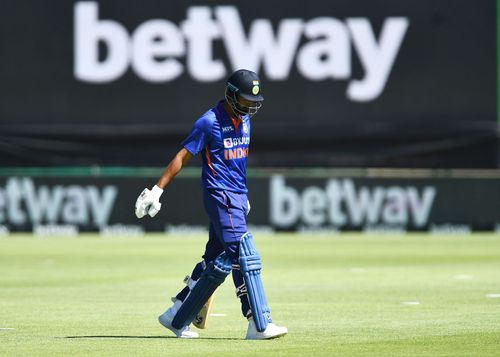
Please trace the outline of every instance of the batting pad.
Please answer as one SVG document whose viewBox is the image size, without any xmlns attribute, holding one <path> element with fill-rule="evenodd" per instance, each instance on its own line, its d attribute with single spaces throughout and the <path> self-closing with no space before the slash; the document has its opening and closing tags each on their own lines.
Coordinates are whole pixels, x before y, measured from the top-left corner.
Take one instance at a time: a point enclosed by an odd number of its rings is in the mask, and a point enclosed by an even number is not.
<svg viewBox="0 0 500 357">
<path fill-rule="evenodd" d="M 172 322 L 172 326 L 177 329 L 180 329 L 185 326 L 190 324 L 201 309 L 219 285 L 223 283 L 226 277 L 231 271 L 231 261 L 224 251 L 212 262 L 209 263 L 196 284 L 194 286 L 189 294 L 182 304 L 175 316 Z"/>
<path fill-rule="evenodd" d="M 247 287 L 247 293 L 253 317 L 257 330 L 260 332 L 264 331 L 269 323 L 272 322 L 270 316 L 270 310 L 268 306 L 261 278 L 261 260 L 253 241 L 252 233 L 248 232 L 242 236 L 240 243 L 240 255 L 239 257 L 240 269 L 243 275 L 244 281 Z"/>
</svg>

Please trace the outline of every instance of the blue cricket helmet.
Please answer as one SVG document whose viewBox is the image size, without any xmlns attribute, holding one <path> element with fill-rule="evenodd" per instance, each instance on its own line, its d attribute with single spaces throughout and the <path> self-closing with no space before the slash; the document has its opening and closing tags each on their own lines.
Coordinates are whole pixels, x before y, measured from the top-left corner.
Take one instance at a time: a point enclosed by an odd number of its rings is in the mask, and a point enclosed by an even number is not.
<svg viewBox="0 0 500 357">
<path fill-rule="evenodd" d="M 227 80 L 226 85 L 225 97 L 228 102 L 236 113 L 242 115 L 254 115 L 262 105 L 264 98 L 262 95 L 262 89 L 260 79 L 256 73 L 252 71 L 244 69 L 240 69 L 231 74 Z M 250 106 L 242 105 L 238 100 L 238 96 L 253 103 Z"/>
</svg>

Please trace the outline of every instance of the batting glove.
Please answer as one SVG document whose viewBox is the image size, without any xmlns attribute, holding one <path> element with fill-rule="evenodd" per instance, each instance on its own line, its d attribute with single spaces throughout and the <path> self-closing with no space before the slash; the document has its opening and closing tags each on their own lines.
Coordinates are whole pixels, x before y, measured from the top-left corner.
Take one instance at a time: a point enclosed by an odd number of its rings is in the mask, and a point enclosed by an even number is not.
<svg viewBox="0 0 500 357">
<path fill-rule="evenodd" d="M 135 204 L 135 213 L 138 219 L 148 215 L 153 218 L 160 210 L 162 205 L 159 201 L 160 197 L 164 190 L 156 185 L 150 190 L 147 188 L 144 189 L 139 196 Z"/>
<path fill-rule="evenodd" d="M 249 200 L 247 200 L 247 210 L 246 215 L 248 215 L 250 213 L 251 207 Z"/>
</svg>

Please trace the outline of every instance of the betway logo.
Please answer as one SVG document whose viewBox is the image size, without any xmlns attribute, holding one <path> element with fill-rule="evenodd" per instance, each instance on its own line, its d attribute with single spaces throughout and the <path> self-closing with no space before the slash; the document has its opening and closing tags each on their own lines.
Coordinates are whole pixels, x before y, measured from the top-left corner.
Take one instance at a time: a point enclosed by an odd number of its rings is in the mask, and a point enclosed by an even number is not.
<svg viewBox="0 0 500 357">
<path fill-rule="evenodd" d="M 222 41 L 232 70 L 246 68 L 262 73 L 268 80 L 283 81 L 289 77 L 294 62 L 299 73 L 308 80 L 317 81 L 329 79 L 349 80 L 346 96 L 354 101 L 371 101 L 380 96 L 391 72 L 409 24 L 408 17 L 386 17 L 377 40 L 370 22 L 367 18 L 348 18 L 342 21 L 333 17 L 318 17 L 306 21 L 298 18 L 281 19 L 274 32 L 272 22 L 266 18 L 250 21 L 247 34 L 238 11 L 235 6 L 193 6 L 187 8 L 187 18 L 179 25 L 164 19 L 152 19 L 141 24 L 130 35 L 124 26 L 117 21 L 99 19 L 98 2 L 76 2 L 74 9 L 74 51 L 75 55 L 74 72 L 77 79 L 84 81 L 98 83 L 112 82 L 122 77 L 129 67 L 142 79 L 149 82 L 169 82 L 180 76 L 186 69 L 195 80 L 206 82 L 217 81 L 227 77 L 228 69 L 222 60 L 213 56 L 214 41 Z M 352 56 L 357 54 L 364 73 L 362 79 L 352 79 Z M 101 60 L 99 55 L 99 43 L 106 46 L 106 56 Z M 186 56 L 185 64 L 180 60 Z"/>
<path fill-rule="evenodd" d="M 312 186 L 305 188 L 301 194 L 297 189 L 286 185 L 283 176 L 272 176 L 271 181 L 271 220 L 273 224 L 282 227 L 287 227 L 298 224 L 303 224 L 311 226 L 319 226 L 329 224 L 339 227 L 346 226 L 358 226 L 382 224 L 393 225 L 406 225 L 411 222 L 417 227 L 422 227 L 426 225 L 436 194 L 436 188 L 428 186 L 419 191 L 417 187 L 412 186 L 366 187 L 356 187 L 353 181 L 349 179 L 333 179 L 328 181 L 325 188 Z"/>
<path fill-rule="evenodd" d="M 9 178 L 4 189 L 0 188 L 0 223 L 6 223 L 14 225 L 37 224 L 45 223 L 52 224 L 58 223 L 87 225 L 92 224 L 99 227 L 107 224 L 117 195 L 117 188 L 113 186 L 105 186 L 101 191 L 95 186 L 81 186 L 77 185 L 48 187 L 44 185 L 36 187 L 32 179 L 28 178 Z"/>
</svg>

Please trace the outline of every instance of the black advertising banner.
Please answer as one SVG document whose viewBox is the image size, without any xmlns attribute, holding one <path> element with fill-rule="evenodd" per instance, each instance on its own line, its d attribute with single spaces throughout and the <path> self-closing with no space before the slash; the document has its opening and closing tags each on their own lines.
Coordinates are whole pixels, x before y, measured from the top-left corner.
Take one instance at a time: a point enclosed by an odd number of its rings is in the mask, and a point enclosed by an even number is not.
<svg viewBox="0 0 500 357">
<path fill-rule="evenodd" d="M 407 231 L 468 232 L 475 230 L 494 230 L 500 219 L 500 185 L 498 179 L 432 179 L 340 178 L 309 179 L 303 178 L 287 179 L 283 176 L 273 175 L 269 181 L 269 218 L 272 225 L 278 229 L 306 231 L 329 230 L 333 231 L 360 230 L 371 232 L 403 232 Z"/>
<path fill-rule="evenodd" d="M 195 120 L 223 96 L 224 80 L 234 69 L 247 68 L 258 71 L 263 81 L 264 106 L 254 119 L 251 164 L 264 166 L 322 166 L 495 167 L 497 136 L 496 105 L 496 0 L 429 0 L 415 1 L 383 0 L 297 1 L 257 0 L 250 2 L 139 1 L 123 0 L 91 1 L 56 1 L 0 0 L 0 165 L 78 165 L 82 164 L 160 166 L 173 154 Z"/>
<path fill-rule="evenodd" d="M 442 233 L 467 233 L 474 231 L 500 230 L 500 181 L 496 179 L 427 179 L 324 177 L 320 178 L 288 177 L 280 175 L 249 179 L 250 200 L 252 208 L 248 218 L 249 229 L 253 231 L 290 231 L 334 233 L 344 231 L 387 232 L 426 231 Z M 165 232 L 177 232 L 205 231 L 208 227 L 208 219 L 203 211 L 200 186 L 197 178 L 177 178 L 162 197 L 162 209 L 155 218 L 146 217 L 140 220 L 135 217 L 134 210 L 135 200 L 143 188 L 152 184 L 154 178 L 92 177 L 85 178 L 12 176 L 0 178 L 0 234 L 12 232 L 33 232 L 37 234 L 75 234 L 79 232 L 98 231 L 104 234 L 141 234 L 146 231 Z"/>
</svg>

